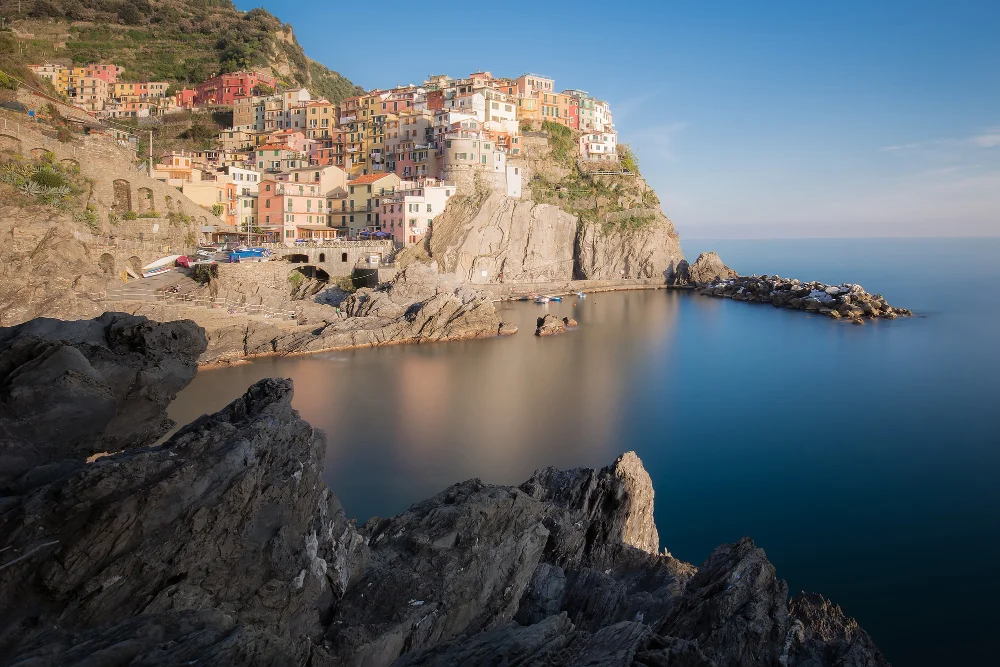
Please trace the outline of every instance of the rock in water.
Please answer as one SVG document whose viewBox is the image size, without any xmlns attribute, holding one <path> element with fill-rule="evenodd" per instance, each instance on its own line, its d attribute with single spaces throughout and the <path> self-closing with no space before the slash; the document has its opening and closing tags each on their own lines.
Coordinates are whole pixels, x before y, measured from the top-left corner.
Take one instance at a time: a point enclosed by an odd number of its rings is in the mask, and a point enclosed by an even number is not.
<svg viewBox="0 0 1000 667">
<path fill-rule="evenodd" d="M 197 358 L 207 347 L 203 330 L 191 321 L 161 323 L 122 313 L 107 313 L 93 320 L 68 321 L 40 318 L 0 331 L 0 489 L 11 487 L 19 477 L 36 466 L 68 460 L 82 461 L 94 453 L 151 444 L 174 425 L 165 412 L 169 401 L 194 378 Z"/>
<path fill-rule="evenodd" d="M 546 314 L 545 316 L 537 318 L 535 336 L 546 336 L 559 334 L 565 332 L 566 327 L 565 323 L 553 314 Z"/>
<path fill-rule="evenodd" d="M 717 253 L 712 251 L 700 254 L 694 264 L 690 265 L 685 261 L 681 261 L 678 267 L 674 284 L 688 284 L 701 285 L 736 277 L 737 272 L 725 265 Z"/>
<path fill-rule="evenodd" d="M 568 317 L 564 317 L 562 320 L 566 328 L 575 328 L 579 326 L 579 323 L 574 318 Z"/>
</svg>

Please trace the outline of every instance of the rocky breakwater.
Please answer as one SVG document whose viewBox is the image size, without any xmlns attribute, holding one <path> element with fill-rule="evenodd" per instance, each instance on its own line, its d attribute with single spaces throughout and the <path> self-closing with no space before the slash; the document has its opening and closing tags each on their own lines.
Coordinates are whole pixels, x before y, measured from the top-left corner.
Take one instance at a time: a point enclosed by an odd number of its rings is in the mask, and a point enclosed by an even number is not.
<svg viewBox="0 0 1000 667">
<path fill-rule="evenodd" d="M 816 594 L 790 599 L 763 551 L 747 539 L 717 548 L 700 569 L 659 552 L 660 538 L 653 520 L 653 487 L 637 455 L 628 452 L 604 469 L 540 470 L 518 488 L 472 480 L 456 484 L 396 517 L 371 519 L 360 527 L 348 520 L 322 478 L 325 438 L 292 410 L 290 380 L 261 380 L 225 409 L 187 425 L 161 446 L 144 446 L 66 467 L 22 487 L 0 500 L 0 664 L 27 666 L 192 664 L 277 666 L 510 664 L 670 666 L 879 667 L 888 664 L 865 632 L 836 606 Z"/>
<path fill-rule="evenodd" d="M 857 284 L 830 285 L 816 281 L 808 282 L 776 276 L 742 276 L 722 263 L 717 253 L 703 253 L 695 263 L 685 269 L 681 283 L 696 286 L 701 295 L 728 298 L 735 300 L 770 304 L 774 306 L 814 312 L 836 319 L 843 318 L 859 324 L 866 319 L 892 319 L 913 314 L 909 309 L 893 307 L 880 294 L 870 294 Z"/>
</svg>

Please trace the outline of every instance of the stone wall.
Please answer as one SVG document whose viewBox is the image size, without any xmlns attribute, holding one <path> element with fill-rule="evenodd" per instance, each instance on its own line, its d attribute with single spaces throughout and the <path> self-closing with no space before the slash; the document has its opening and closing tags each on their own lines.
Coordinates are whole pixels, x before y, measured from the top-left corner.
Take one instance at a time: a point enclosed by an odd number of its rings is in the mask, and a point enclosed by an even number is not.
<svg viewBox="0 0 1000 667">
<path fill-rule="evenodd" d="M 324 270 L 333 278 L 351 275 L 356 266 L 362 265 L 367 266 L 370 255 L 380 255 L 383 263 L 392 261 L 395 255 L 395 247 L 392 241 L 383 241 L 344 241 L 328 243 L 318 246 L 309 246 L 286 248 L 276 248 L 272 250 L 276 257 L 284 258 L 283 262 L 295 265 L 312 265 Z"/>
</svg>

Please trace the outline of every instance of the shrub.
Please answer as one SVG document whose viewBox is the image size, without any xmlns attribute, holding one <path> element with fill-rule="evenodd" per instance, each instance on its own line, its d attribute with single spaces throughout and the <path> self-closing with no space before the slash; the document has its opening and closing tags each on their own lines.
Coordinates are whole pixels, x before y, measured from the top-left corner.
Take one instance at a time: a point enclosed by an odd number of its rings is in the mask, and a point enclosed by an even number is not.
<svg viewBox="0 0 1000 667">
<path fill-rule="evenodd" d="M 110 225 L 117 226 L 120 222 L 120 216 L 115 212 L 109 210 L 107 218 Z"/>
<path fill-rule="evenodd" d="M 135 220 L 139 217 L 137 213 L 132 210 L 128 210 L 130 211 L 126 211 L 122 217 L 126 220 Z"/>
<path fill-rule="evenodd" d="M 150 211 L 146 212 L 140 213 L 136 216 L 139 218 L 160 218 L 161 216 L 159 212 L 155 211 Z"/>
<path fill-rule="evenodd" d="M 95 211 L 89 206 L 85 209 L 74 214 L 73 218 L 75 222 L 86 225 L 90 229 L 92 233 L 97 233 L 100 229 L 98 217 Z"/>
</svg>

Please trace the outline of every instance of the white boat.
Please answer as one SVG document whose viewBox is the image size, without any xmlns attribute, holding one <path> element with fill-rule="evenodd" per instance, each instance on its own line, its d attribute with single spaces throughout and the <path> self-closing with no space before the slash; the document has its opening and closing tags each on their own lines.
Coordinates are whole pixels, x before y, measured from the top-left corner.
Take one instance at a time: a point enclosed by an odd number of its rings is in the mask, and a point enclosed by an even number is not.
<svg viewBox="0 0 1000 667">
<path fill-rule="evenodd" d="M 172 269 L 181 255 L 172 255 L 161 258 L 147 265 L 142 268 L 142 277 L 147 278 L 164 273 Z"/>
<path fill-rule="evenodd" d="M 535 302 L 541 304 L 549 303 L 550 299 L 548 296 L 538 296 L 535 298 Z"/>
</svg>

